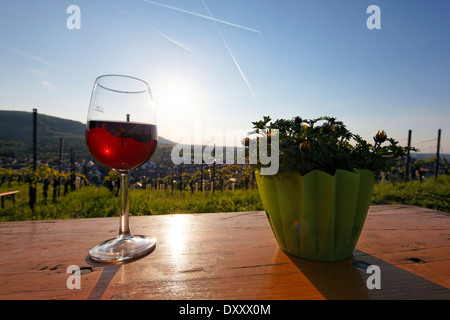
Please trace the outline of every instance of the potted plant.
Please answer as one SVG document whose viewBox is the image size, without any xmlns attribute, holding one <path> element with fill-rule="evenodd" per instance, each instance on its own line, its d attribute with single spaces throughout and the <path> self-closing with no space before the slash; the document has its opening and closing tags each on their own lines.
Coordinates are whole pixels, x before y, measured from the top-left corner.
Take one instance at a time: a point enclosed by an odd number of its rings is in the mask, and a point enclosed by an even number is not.
<svg viewBox="0 0 450 320">
<path fill-rule="evenodd" d="M 281 249 L 294 256 L 317 261 L 333 261 L 345 259 L 352 255 L 364 224 L 369 207 L 376 175 L 391 169 L 397 160 L 407 154 L 408 148 L 399 146 L 397 141 L 388 137 L 384 131 L 378 131 L 374 138 L 374 144 L 368 143 L 358 135 L 351 133 L 341 121 L 331 117 L 324 117 L 308 120 L 297 117 L 290 120 L 282 119 L 271 122 L 270 117 L 266 117 L 261 121 L 253 122 L 255 130 L 245 140 L 244 145 L 248 148 L 247 157 L 257 159 L 249 146 L 258 145 L 261 139 L 265 139 L 268 146 L 274 141 L 278 141 L 279 159 L 278 173 L 271 175 L 262 175 L 261 170 L 264 166 L 259 160 L 254 163 L 256 180 L 263 205 L 274 234 Z M 252 134 L 257 134 L 257 138 L 252 138 Z M 276 134 L 278 139 L 272 139 Z"/>
</svg>

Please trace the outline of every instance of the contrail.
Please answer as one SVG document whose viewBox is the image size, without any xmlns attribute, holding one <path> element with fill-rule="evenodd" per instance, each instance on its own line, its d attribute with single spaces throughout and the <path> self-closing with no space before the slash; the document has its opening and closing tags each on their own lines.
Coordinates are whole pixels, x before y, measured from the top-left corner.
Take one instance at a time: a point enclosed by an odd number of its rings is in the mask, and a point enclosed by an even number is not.
<svg viewBox="0 0 450 320">
<path fill-rule="evenodd" d="M 157 29 L 153 27 L 151 27 L 152 29 L 167 40 L 184 49 L 192 53 L 194 51 L 198 52 L 199 51 L 189 45 L 181 42 L 170 37 Z"/>
<path fill-rule="evenodd" d="M 150 25 L 150 26 L 154 31 L 167 40 L 172 43 L 192 53 L 194 51 L 198 52 L 199 51 L 187 44 L 186 44 L 171 37 L 154 27 Z M 120 7 L 113 3 L 113 7 L 131 18 L 136 21 L 141 20 L 126 10 Z"/>
<path fill-rule="evenodd" d="M 216 23 L 215 19 L 212 18 L 216 28 L 222 39 L 227 50 L 234 62 L 241 76 L 245 82 L 250 91 L 253 96 L 254 98 L 255 96 L 255 95 L 251 86 L 244 74 L 239 64 L 232 53 L 224 37 Z M 208 14 L 212 17 L 212 15 L 204 0 L 202 0 L 203 3 L 205 7 L 208 12 Z"/>
<path fill-rule="evenodd" d="M 38 81 L 51 92 L 52 92 L 57 89 L 57 87 L 48 82 L 49 81 L 43 80 Z"/>
<path fill-rule="evenodd" d="M 260 33 L 260 31 L 251 28 L 236 24 L 226 21 L 214 18 L 211 16 L 207 16 L 194 12 L 179 8 L 167 5 L 149 0 L 140 0 L 147 3 L 152 4 L 171 9 L 177 11 L 192 15 L 217 22 L 235 27 L 243 29 L 249 31 L 253 32 Z"/>
<path fill-rule="evenodd" d="M 37 56 L 27 52 L 23 51 L 11 47 L 3 46 L 7 49 L 18 54 L 28 58 L 34 60 L 51 67 L 55 67 L 54 64 Z"/>
<path fill-rule="evenodd" d="M 113 8 L 114 8 L 120 11 L 126 15 L 130 17 L 135 20 L 137 20 L 137 17 L 132 14 L 128 11 L 120 7 L 115 4 L 113 4 Z"/>
</svg>

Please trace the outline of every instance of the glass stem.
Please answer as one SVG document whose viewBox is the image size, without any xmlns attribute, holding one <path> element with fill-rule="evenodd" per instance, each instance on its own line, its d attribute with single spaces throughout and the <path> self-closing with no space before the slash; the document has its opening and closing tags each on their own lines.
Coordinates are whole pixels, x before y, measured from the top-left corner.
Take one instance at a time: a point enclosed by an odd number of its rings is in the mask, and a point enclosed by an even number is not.
<svg viewBox="0 0 450 320">
<path fill-rule="evenodd" d="M 119 203 L 120 207 L 120 219 L 119 234 L 118 236 L 122 238 L 127 237 L 132 237 L 129 226 L 129 200 L 128 173 L 120 173 L 120 199 Z"/>
</svg>

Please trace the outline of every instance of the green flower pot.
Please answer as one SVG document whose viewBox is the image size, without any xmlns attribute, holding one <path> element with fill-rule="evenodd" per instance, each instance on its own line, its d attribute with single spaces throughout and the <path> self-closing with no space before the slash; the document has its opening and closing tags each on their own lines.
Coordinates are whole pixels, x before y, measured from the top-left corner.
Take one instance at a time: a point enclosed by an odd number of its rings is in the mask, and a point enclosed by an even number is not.
<svg viewBox="0 0 450 320">
<path fill-rule="evenodd" d="M 334 176 L 319 170 L 315 170 L 303 176 L 296 173 L 283 173 L 272 176 L 263 176 L 256 172 L 256 177 L 259 191 L 264 208 L 276 239 L 281 249 L 291 255 L 306 259 L 320 261 L 335 261 L 345 259 L 352 255 L 366 219 L 374 186 L 374 178 L 371 171 L 356 169 L 352 172 L 341 170 L 337 170 Z"/>
</svg>

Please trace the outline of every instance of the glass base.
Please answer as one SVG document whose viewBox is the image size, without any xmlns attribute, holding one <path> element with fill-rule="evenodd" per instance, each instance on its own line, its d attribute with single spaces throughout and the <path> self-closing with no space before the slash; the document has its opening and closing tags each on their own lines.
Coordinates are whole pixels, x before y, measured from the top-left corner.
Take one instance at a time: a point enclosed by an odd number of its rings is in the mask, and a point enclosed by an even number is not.
<svg viewBox="0 0 450 320">
<path fill-rule="evenodd" d="M 140 235 L 134 236 L 130 235 L 128 236 L 119 236 L 115 238 L 107 240 L 93 247 L 89 252 L 89 256 L 91 260 L 99 262 L 121 262 L 141 257 L 153 251 L 156 245 L 156 238 Z"/>
</svg>

